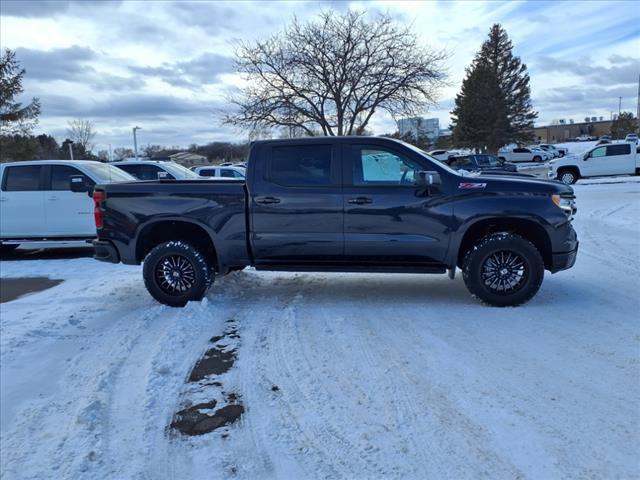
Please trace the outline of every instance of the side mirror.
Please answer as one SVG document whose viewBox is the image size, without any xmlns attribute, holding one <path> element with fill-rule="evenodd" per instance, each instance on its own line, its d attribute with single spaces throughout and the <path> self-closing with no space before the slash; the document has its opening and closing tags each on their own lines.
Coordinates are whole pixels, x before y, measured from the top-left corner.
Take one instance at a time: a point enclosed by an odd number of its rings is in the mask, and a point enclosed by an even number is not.
<svg viewBox="0 0 640 480">
<path fill-rule="evenodd" d="M 437 185 L 441 185 L 441 181 L 440 174 L 434 171 L 417 171 L 416 184 L 419 186 L 428 187 Z"/>
<path fill-rule="evenodd" d="M 70 177 L 70 190 L 73 192 L 80 193 L 85 192 L 89 192 L 90 188 L 89 184 L 86 181 L 84 175 L 74 175 Z"/>
<path fill-rule="evenodd" d="M 585 162 L 589 157 L 590 159 L 591 153 L 591 152 L 588 152 L 584 154 L 583 159 Z"/>
</svg>

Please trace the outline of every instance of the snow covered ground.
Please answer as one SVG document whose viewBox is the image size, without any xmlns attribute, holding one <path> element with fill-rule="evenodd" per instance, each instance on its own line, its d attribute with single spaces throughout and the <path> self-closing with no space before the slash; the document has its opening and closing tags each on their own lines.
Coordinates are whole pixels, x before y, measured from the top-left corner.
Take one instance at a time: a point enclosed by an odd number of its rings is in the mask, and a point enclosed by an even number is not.
<svg viewBox="0 0 640 480">
<path fill-rule="evenodd" d="M 445 276 L 260 273 L 250 269 L 218 280 L 205 301 L 176 310 L 156 304 L 145 291 L 139 267 L 104 264 L 85 258 L 0 262 L 1 277 L 44 276 L 66 280 L 56 287 L 0 305 L 1 477 L 6 479 L 315 478 L 640 478 L 640 323 L 639 319 L 640 183 L 577 184 L 578 213 L 575 223 L 582 245 L 574 269 L 546 277 L 539 294 L 524 307 L 499 309 L 482 306 L 469 296 L 459 275 L 453 282 Z M 238 422 L 200 437 L 185 437 L 168 431 L 173 414 L 190 403 L 222 398 L 230 392 L 237 394 L 246 410 Z M 198 387 L 185 382 L 194 363 L 210 345 L 209 338 L 224 333 L 230 319 L 237 330 L 237 361 L 231 370 Z"/>
</svg>

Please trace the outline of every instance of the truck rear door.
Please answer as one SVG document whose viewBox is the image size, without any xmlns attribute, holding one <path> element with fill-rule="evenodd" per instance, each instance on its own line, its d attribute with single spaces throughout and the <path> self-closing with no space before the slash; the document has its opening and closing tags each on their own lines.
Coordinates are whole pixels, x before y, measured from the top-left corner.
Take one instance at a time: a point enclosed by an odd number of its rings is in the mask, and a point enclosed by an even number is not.
<svg viewBox="0 0 640 480">
<path fill-rule="evenodd" d="M 294 264 L 336 260 L 341 259 L 344 252 L 343 229 L 343 205 L 339 149 L 330 141 L 319 140 L 315 142 L 304 141 L 297 144 L 289 142 L 285 144 L 263 144 L 253 155 L 257 155 L 249 186 L 250 238 L 256 265 L 264 264 Z"/>
</svg>

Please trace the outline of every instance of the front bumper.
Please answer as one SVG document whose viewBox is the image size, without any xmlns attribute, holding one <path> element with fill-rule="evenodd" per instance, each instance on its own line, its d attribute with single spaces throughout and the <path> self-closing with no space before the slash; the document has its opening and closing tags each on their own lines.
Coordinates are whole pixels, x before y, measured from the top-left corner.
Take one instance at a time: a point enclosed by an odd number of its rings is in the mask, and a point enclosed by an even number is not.
<svg viewBox="0 0 640 480">
<path fill-rule="evenodd" d="M 551 273 L 554 273 L 571 268 L 575 263 L 577 255 L 579 243 L 577 241 L 575 249 L 569 252 L 555 254 L 552 254 L 552 264 Z"/>
<path fill-rule="evenodd" d="M 110 241 L 106 240 L 97 240 L 97 239 L 92 242 L 94 247 L 94 258 L 101 261 L 113 263 L 120 263 L 120 257 L 118 251 L 114 245 Z"/>
</svg>

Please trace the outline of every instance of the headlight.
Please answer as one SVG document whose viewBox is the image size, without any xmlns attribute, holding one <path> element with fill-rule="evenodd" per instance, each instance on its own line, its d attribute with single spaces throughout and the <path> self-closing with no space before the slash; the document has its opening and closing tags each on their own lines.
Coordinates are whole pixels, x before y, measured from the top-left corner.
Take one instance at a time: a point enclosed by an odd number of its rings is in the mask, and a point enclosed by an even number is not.
<svg viewBox="0 0 640 480">
<path fill-rule="evenodd" d="M 573 215 L 576 213 L 577 209 L 575 205 L 575 196 L 562 196 L 557 194 L 551 195 L 551 200 L 562 210 L 569 219 L 572 219 Z"/>
</svg>

